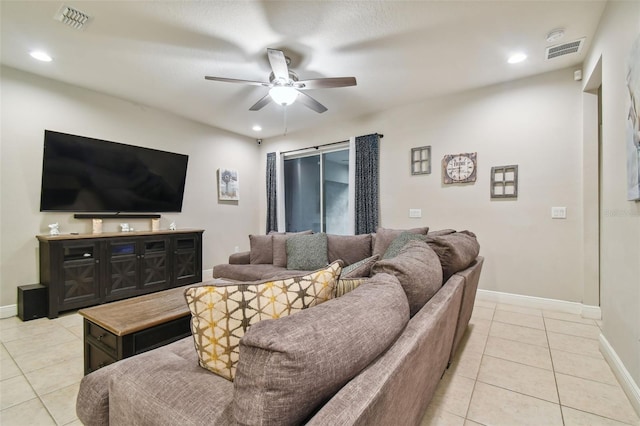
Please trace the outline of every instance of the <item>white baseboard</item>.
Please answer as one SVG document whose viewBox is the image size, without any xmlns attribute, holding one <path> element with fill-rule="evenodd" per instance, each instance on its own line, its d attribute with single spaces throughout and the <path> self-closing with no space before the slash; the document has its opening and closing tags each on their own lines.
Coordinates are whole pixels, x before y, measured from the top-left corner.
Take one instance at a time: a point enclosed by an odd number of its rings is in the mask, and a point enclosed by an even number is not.
<svg viewBox="0 0 640 426">
<path fill-rule="evenodd" d="M 640 417 L 640 388 L 624 365 L 613 348 L 603 334 L 600 334 L 599 339 L 599 348 L 613 372 L 636 412 Z"/>
<path fill-rule="evenodd" d="M 0 319 L 8 318 L 13 316 L 17 316 L 18 312 L 17 308 L 17 304 L 12 304 L 14 305 L 0 306 Z"/>
<path fill-rule="evenodd" d="M 580 303 L 522 295 L 487 290 L 477 289 L 477 299 L 493 302 L 509 304 L 532 308 L 575 314 L 580 315 L 585 318 L 594 319 L 601 319 L 601 312 L 600 307 L 596 306 L 584 305 Z"/>
<path fill-rule="evenodd" d="M 213 269 L 202 270 L 202 282 L 213 279 Z"/>
</svg>

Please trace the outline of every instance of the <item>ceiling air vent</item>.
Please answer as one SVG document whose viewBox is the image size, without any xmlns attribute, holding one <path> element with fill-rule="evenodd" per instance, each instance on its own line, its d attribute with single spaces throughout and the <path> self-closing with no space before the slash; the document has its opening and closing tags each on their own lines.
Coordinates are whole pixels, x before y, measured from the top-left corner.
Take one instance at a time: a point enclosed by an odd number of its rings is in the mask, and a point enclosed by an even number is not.
<svg viewBox="0 0 640 426">
<path fill-rule="evenodd" d="M 58 12 L 53 18 L 75 29 L 82 29 L 87 22 L 91 17 L 89 15 L 77 9 L 67 6 L 63 5 Z"/>
<path fill-rule="evenodd" d="M 557 57 L 575 53 L 579 53 L 582 49 L 585 39 L 586 38 L 582 38 L 577 40 L 572 41 L 549 47 L 546 50 L 546 59 L 549 60 Z"/>
</svg>

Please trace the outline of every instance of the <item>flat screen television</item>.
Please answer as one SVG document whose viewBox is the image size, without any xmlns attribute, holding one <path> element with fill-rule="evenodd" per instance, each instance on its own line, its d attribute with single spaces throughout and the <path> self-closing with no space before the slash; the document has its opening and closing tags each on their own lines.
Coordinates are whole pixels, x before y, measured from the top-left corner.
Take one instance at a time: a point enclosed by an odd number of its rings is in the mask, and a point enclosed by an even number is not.
<svg viewBox="0 0 640 426">
<path fill-rule="evenodd" d="M 188 159 L 187 155 L 140 147 L 119 143 L 45 130 L 44 135 L 44 148 L 40 211 L 110 213 L 130 212 L 136 213 L 181 212 L 182 206 Z"/>
</svg>

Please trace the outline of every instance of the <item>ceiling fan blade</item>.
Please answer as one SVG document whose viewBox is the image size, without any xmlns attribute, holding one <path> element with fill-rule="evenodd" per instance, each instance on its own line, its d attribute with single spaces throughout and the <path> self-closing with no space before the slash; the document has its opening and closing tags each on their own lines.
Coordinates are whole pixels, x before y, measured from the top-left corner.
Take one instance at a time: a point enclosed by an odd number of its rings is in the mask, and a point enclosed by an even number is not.
<svg viewBox="0 0 640 426">
<path fill-rule="evenodd" d="M 303 92 L 299 92 L 298 100 L 311 109 L 319 113 L 323 113 L 323 112 L 327 111 L 327 108 L 316 100 L 310 96 Z"/>
<path fill-rule="evenodd" d="M 268 48 L 268 58 L 275 77 L 276 79 L 280 79 L 285 82 L 289 82 L 289 72 L 286 59 L 283 51 L 279 50 L 273 49 Z"/>
<path fill-rule="evenodd" d="M 271 84 L 266 82 L 252 81 L 248 80 L 236 79 L 221 77 L 205 76 L 205 79 L 208 80 L 219 81 L 223 82 L 238 83 L 252 85 L 271 87 L 273 85 Z"/>
<path fill-rule="evenodd" d="M 325 78 L 305 80 L 298 81 L 293 85 L 298 89 L 306 90 L 311 89 L 334 88 L 341 87 L 357 86 L 356 77 L 338 77 L 336 78 Z"/>
<path fill-rule="evenodd" d="M 267 94 L 252 106 L 249 110 L 252 111 L 257 111 L 261 109 L 272 101 L 271 95 Z"/>
</svg>

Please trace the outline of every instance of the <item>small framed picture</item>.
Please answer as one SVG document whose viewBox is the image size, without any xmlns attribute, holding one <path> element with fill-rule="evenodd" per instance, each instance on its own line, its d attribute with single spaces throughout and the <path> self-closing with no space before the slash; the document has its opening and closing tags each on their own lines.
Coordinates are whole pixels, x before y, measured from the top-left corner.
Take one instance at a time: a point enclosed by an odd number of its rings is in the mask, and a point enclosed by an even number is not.
<svg viewBox="0 0 640 426">
<path fill-rule="evenodd" d="M 431 146 L 422 146 L 424 147 L 411 148 L 411 175 L 431 174 Z"/>
<path fill-rule="evenodd" d="M 218 171 L 218 199 L 222 201 L 239 201 L 239 185 L 238 172 L 235 170 L 220 168 Z"/>
<path fill-rule="evenodd" d="M 518 165 L 510 165 L 506 166 L 491 167 L 491 199 L 500 198 L 517 198 L 518 182 Z"/>
</svg>

